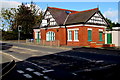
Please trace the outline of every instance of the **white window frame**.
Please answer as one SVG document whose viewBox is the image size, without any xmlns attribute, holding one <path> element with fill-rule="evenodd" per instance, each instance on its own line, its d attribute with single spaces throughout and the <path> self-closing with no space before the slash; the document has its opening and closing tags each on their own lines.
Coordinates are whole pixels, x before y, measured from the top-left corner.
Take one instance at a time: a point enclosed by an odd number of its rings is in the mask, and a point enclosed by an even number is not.
<svg viewBox="0 0 120 80">
<path fill-rule="evenodd" d="M 72 31 L 74 31 L 74 40 L 73 41 L 79 41 L 79 37 L 78 40 L 75 40 L 75 30 L 77 30 L 78 31 L 78 34 L 79 34 L 79 28 L 67 29 L 67 32 L 68 33 L 67 36 L 68 36 L 68 38 L 67 41 L 72 41 Z M 71 31 L 71 40 L 69 38 L 70 38 L 69 31 Z M 79 36 L 79 35 L 78 36 Z"/>
<path fill-rule="evenodd" d="M 69 30 L 68 31 L 68 40 L 66 41 L 72 41 L 72 30 Z M 70 31 L 71 31 L 71 40 L 70 37 Z"/>
<path fill-rule="evenodd" d="M 74 30 L 74 41 L 79 41 L 79 30 L 78 30 Z M 77 31 L 77 40 L 76 37 L 76 31 Z"/>
<path fill-rule="evenodd" d="M 55 41 L 55 33 L 56 32 L 50 31 L 46 33 L 46 41 Z"/>
</svg>

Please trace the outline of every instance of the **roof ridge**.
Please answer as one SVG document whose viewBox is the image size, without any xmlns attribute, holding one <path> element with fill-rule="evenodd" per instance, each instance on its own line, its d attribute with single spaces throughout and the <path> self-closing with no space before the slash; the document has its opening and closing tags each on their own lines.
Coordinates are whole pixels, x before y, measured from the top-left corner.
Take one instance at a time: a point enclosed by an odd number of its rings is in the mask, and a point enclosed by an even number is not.
<svg viewBox="0 0 120 80">
<path fill-rule="evenodd" d="M 76 12 L 72 13 L 70 13 L 70 15 L 73 14 L 77 14 L 78 13 L 90 11 L 95 10 L 100 10 L 97 8 L 93 8 L 95 9 L 92 9 L 81 11 Z"/>
<path fill-rule="evenodd" d="M 59 8 L 53 7 L 47 7 L 49 8 L 61 10 L 64 10 L 74 12 L 80 12 L 78 11 L 72 10 Z"/>
</svg>

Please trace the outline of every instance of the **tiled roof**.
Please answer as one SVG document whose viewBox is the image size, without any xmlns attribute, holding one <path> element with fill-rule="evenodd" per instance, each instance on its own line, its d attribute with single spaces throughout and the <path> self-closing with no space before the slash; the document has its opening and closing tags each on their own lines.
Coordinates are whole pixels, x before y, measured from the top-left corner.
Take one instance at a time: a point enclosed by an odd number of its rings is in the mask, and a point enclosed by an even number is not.
<svg viewBox="0 0 120 80">
<path fill-rule="evenodd" d="M 68 18 L 66 22 L 66 24 L 80 23 L 84 23 L 85 22 L 94 14 L 98 11 L 98 8 L 94 8 L 96 9 L 93 9 L 82 11 L 75 13 L 71 13 Z"/>
<path fill-rule="evenodd" d="M 58 8 L 52 7 L 48 7 L 47 10 L 49 10 L 49 11 L 53 17 L 56 21 L 58 25 L 63 25 L 67 24 L 65 25 L 69 24 L 73 24 L 76 23 L 74 24 L 81 23 L 85 23 L 89 18 L 90 20 L 91 15 L 92 17 L 93 15 L 94 14 L 100 10 L 97 8 L 87 10 L 81 11 L 77 11 L 65 9 Z M 65 12 L 67 11 L 71 12 L 69 14 Z"/>
</svg>

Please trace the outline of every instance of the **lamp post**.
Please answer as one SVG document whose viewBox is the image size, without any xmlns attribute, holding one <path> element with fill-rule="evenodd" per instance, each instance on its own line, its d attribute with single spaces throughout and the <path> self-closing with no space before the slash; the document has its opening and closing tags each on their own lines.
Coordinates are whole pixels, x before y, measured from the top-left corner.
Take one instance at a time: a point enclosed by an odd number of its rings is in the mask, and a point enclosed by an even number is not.
<svg viewBox="0 0 120 80">
<path fill-rule="evenodd" d="M 20 40 L 20 33 L 22 26 L 19 25 L 18 28 L 18 44 Z"/>
</svg>

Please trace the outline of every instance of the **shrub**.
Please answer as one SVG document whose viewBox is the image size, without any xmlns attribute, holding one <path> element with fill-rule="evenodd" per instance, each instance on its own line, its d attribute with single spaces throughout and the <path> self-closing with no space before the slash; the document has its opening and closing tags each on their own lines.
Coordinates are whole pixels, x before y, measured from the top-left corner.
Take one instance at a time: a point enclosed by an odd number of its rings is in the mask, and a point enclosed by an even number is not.
<svg viewBox="0 0 120 80">
<path fill-rule="evenodd" d="M 2 31 L 2 40 L 17 40 L 18 36 L 18 33 L 13 31 Z"/>
</svg>

